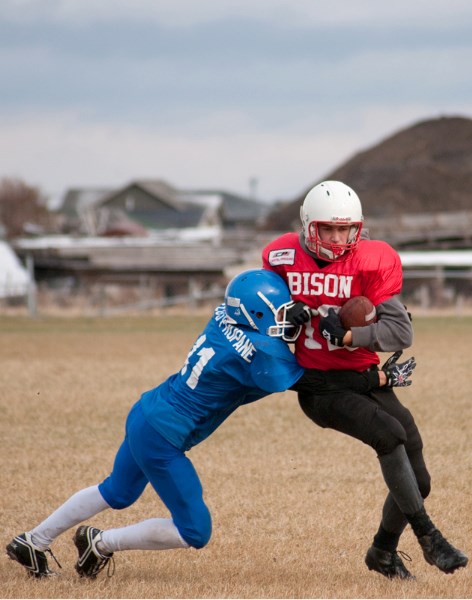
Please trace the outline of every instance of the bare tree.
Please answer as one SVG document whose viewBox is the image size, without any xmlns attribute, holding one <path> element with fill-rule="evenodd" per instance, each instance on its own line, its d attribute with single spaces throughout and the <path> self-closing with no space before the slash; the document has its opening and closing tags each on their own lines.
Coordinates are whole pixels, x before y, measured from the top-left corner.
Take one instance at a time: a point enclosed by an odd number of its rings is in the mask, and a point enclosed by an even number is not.
<svg viewBox="0 0 472 600">
<path fill-rule="evenodd" d="M 27 230 L 32 227 L 41 230 L 48 230 L 52 224 L 52 216 L 46 206 L 45 201 L 38 188 L 32 187 L 18 179 L 8 178 L 4 178 L 0 180 L 0 223 L 5 228 L 7 240 L 24 235 Z"/>
</svg>

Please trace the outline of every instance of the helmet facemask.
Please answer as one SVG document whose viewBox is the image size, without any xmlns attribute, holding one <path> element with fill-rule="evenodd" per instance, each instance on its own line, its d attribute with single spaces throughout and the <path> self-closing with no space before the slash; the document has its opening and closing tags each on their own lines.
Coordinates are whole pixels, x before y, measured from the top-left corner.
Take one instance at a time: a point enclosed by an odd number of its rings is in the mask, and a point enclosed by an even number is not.
<svg viewBox="0 0 472 600">
<path fill-rule="evenodd" d="M 314 221 L 308 224 L 305 233 L 305 243 L 307 248 L 321 259 L 330 262 L 336 261 L 348 252 L 356 248 L 359 242 L 362 226 L 362 222 L 350 223 L 334 222 L 322 222 Z M 328 241 L 323 241 L 319 233 L 319 224 L 328 225 L 350 225 L 350 231 L 346 243 L 335 244 Z"/>
<path fill-rule="evenodd" d="M 275 309 L 268 299 L 263 297 L 263 294 L 260 294 L 261 298 L 266 302 L 267 302 L 274 314 L 274 318 L 275 324 L 268 327 L 266 332 L 269 337 L 279 337 L 288 343 L 294 343 L 300 335 L 302 327 L 293 325 L 287 318 L 286 316 L 288 309 L 296 304 L 292 301 L 285 303 Z"/>
</svg>

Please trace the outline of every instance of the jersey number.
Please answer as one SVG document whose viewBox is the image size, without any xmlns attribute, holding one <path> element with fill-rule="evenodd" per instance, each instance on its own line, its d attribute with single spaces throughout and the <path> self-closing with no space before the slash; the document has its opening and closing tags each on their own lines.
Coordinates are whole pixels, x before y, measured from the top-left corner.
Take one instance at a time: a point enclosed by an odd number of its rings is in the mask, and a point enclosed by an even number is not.
<svg viewBox="0 0 472 600">
<path fill-rule="evenodd" d="M 192 389 L 195 389 L 198 383 L 201 374 L 205 366 L 215 354 L 214 348 L 208 347 L 202 347 L 199 351 L 199 349 L 206 340 L 206 336 L 203 334 L 198 338 L 189 354 L 188 355 L 185 363 L 181 371 L 182 377 L 186 372 L 192 355 L 196 352 L 199 359 L 194 365 L 190 374 L 185 383 Z"/>
</svg>

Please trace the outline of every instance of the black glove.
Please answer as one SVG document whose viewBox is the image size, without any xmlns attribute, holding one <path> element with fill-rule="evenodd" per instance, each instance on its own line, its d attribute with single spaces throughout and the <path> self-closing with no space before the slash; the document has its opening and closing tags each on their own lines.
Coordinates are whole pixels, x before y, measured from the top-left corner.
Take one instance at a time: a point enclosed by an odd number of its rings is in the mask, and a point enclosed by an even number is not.
<svg viewBox="0 0 472 600">
<path fill-rule="evenodd" d="M 310 320 L 312 316 L 310 308 L 304 303 L 300 301 L 293 303 L 293 306 L 287 309 L 286 314 L 286 319 L 292 324 L 296 326 L 301 326 Z"/>
<path fill-rule="evenodd" d="M 402 355 L 402 351 L 397 351 L 385 362 L 381 369 L 386 374 L 387 380 L 386 387 L 406 387 L 411 385 L 412 383 L 409 378 L 416 366 L 416 363 L 414 357 L 409 358 L 407 361 L 397 364 L 398 358 Z"/>
<path fill-rule="evenodd" d="M 319 330 L 321 334 L 327 341 L 336 346 L 340 347 L 344 347 L 343 339 L 347 331 L 342 325 L 339 317 L 333 307 L 328 310 L 328 316 L 321 318 L 319 324 Z"/>
</svg>

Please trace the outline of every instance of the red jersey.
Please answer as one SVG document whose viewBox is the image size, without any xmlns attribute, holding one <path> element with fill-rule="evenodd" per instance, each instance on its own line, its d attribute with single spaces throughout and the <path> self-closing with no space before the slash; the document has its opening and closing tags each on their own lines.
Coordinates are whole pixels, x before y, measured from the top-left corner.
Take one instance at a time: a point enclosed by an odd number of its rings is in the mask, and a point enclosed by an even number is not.
<svg viewBox="0 0 472 600">
<path fill-rule="evenodd" d="M 331 262 L 320 268 L 313 257 L 302 248 L 298 233 L 286 233 L 267 245 L 263 251 L 263 267 L 279 274 L 287 283 L 294 301 L 301 301 L 320 312 L 321 316 L 326 316 L 328 309 L 332 307 L 337 310 L 351 297 L 361 295 L 367 296 L 375 306 L 400 293 L 402 286 L 402 266 L 398 253 L 386 242 L 374 240 L 361 240 L 356 250 L 348 253 L 344 259 Z M 320 333 L 318 327 L 320 316 L 315 316 L 303 326 L 302 332 L 295 344 L 295 353 L 299 364 L 305 368 L 315 368 L 321 370 L 337 370 L 344 369 L 362 371 L 379 362 L 378 354 L 366 348 L 337 347 L 329 343 Z"/>
</svg>

